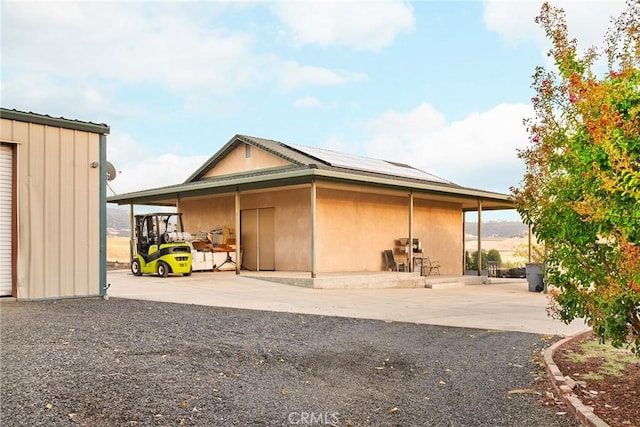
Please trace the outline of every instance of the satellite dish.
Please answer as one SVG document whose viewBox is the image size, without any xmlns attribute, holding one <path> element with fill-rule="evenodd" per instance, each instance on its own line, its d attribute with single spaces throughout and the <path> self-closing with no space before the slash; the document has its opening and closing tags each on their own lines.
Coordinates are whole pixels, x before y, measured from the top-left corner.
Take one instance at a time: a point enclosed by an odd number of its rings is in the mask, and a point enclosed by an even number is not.
<svg viewBox="0 0 640 427">
<path fill-rule="evenodd" d="M 106 164 L 106 171 L 107 181 L 112 181 L 117 175 L 116 169 L 115 168 L 112 163 L 111 163 L 107 161 Z"/>
</svg>

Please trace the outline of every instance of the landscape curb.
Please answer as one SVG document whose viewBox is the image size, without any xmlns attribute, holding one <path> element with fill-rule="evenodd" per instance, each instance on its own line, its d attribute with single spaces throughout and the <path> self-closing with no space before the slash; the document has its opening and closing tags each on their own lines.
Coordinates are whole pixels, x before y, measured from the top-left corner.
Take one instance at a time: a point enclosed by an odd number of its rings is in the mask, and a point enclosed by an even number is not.
<svg viewBox="0 0 640 427">
<path fill-rule="evenodd" d="M 592 334 L 591 328 L 584 331 L 556 342 L 544 351 L 544 358 L 545 366 L 555 390 L 567 406 L 570 412 L 584 425 L 590 427 L 609 427 L 609 425 L 593 413 L 593 408 L 582 403 L 578 396 L 574 393 L 572 388 L 567 383 L 566 378 L 559 369 L 553 360 L 553 356 L 558 349 L 567 344 L 573 341 L 582 339 Z"/>
</svg>

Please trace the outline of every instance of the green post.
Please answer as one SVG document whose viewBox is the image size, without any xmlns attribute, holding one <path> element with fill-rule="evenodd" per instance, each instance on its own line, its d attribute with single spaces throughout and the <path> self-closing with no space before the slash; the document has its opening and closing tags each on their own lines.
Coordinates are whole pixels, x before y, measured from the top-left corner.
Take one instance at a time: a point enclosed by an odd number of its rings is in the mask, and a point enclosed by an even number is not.
<svg viewBox="0 0 640 427">
<path fill-rule="evenodd" d="M 106 135 L 102 133 L 99 137 L 99 295 L 106 299 L 107 287 L 107 278 L 106 271 L 107 267 L 106 238 L 106 188 L 107 184 L 106 169 Z"/>
</svg>

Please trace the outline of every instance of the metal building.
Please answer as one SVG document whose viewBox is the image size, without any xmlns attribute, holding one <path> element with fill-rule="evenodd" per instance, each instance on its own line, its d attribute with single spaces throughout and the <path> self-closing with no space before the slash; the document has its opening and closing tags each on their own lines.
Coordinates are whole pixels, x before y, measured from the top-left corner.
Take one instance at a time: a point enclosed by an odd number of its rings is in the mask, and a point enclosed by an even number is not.
<svg viewBox="0 0 640 427">
<path fill-rule="evenodd" d="M 0 108 L 0 296 L 26 300 L 73 297 L 104 296 L 106 291 L 106 137 L 110 129 L 106 125 Z"/>
</svg>

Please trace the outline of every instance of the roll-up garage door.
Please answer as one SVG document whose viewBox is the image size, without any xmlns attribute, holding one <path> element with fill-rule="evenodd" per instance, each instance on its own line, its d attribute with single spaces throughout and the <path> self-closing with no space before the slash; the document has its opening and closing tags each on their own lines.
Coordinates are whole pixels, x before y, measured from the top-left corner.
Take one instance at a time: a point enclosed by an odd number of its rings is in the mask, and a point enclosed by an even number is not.
<svg viewBox="0 0 640 427">
<path fill-rule="evenodd" d="M 12 217 L 13 202 L 12 200 L 13 188 L 13 150 L 11 145 L 5 144 L 0 144 L 0 296 L 10 296 L 12 292 Z"/>
</svg>

